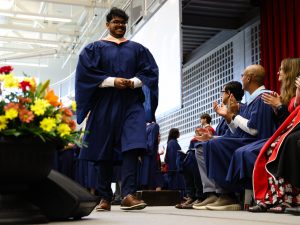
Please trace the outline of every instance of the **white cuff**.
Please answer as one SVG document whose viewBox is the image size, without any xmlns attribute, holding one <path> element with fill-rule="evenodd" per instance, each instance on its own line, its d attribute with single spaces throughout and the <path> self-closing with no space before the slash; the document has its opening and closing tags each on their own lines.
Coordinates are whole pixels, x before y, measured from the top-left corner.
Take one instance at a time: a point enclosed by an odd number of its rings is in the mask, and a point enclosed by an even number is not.
<svg viewBox="0 0 300 225">
<path fill-rule="evenodd" d="M 253 136 L 256 136 L 258 133 L 259 132 L 255 129 L 249 128 L 247 125 L 249 120 L 239 115 L 237 115 L 234 120 L 233 122 L 237 125 L 244 131 L 247 133 L 248 133 Z"/>
<path fill-rule="evenodd" d="M 113 87 L 114 87 L 114 85 L 115 77 L 109 77 L 104 80 L 103 81 L 99 86 L 100 88 Z"/>
<path fill-rule="evenodd" d="M 134 88 L 137 88 L 142 87 L 143 83 L 142 82 L 139 78 L 135 77 L 130 79 L 130 80 L 134 82 Z"/>
</svg>

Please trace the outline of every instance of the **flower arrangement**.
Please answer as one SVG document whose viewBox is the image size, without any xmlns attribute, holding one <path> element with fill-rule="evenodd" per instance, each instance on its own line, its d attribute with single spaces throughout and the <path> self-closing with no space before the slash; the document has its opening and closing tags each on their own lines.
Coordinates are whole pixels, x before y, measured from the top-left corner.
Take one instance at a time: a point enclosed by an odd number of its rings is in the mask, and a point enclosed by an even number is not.
<svg viewBox="0 0 300 225">
<path fill-rule="evenodd" d="M 11 66 L 0 67 L 0 87 L 4 90 L 0 96 L 0 137 L 4 138 L 15 137 L 25 137 L 29 136 L 38 137 L 44 141 L 51 141 L 64 146 L 70 143 L 81 145 L 79 140 L 80 132 L 76 130 L 76 124 L 74 120 L 72 120 L 73 113 L 76 109 L 76 103 L 72 102 L 72 109 L 63 106 L 59 99 L 55 94 L 54 91 L 49 89 L 49 80 L 43 83 L 37 84 L 35 78 L 26 76 L 20 80 L 11 73 L 13 69 Z"/>
</svg>

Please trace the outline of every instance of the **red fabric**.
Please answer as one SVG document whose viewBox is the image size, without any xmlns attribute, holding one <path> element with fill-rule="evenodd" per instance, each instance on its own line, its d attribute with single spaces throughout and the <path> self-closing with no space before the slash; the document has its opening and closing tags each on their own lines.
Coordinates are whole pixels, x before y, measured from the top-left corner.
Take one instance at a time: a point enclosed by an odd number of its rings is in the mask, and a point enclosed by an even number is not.
<svg viewBox="0 0 300 225">
<path fill-rule="evenodd" d="M 262 0 L 261 3 L 261 64 L 266 69 L 267 77 L 265 81 L 265 84 L 268 89 L 279 92 L 280 90 L 277 73 L 281 60 L 290 57 L 300 57 L 300 13 L 296 10 L 300 8 L 300 0 Z"/>
<path fill-rule="evenodd" d="M 288 111 L 291 112 L 293 112 L 295 109 L 295 105 L 296 97 L 293 97 L 290 101 L 290 103 L 288 107 Z"/>
<path fill-rule="evenodd" d="M 280 151 L 280 146 L 284 139 L 293 128 L 299 123 L 300 119 L 300 107 L 297 107 L 284 122 L 276 131 L 272 136 L 265 144 L 262 148 L 258 156 L 254 166 L 253 175 L 253 188 L 255 200 L 264 200 L 265 195 L 268 189 L 268 178 L 270 174 L 268 172 L 266 168 L 266 164 L 270 162 L 275 160 L 278 154 L 278 151 Z M 280 135 L 281 135 L 277 145 L 269 158 L 266 157 L 266 153 L 268 150 L 270 146 Z M 295 117 L 295 121 L 291 129 L 283 134 L 281 136 L 282 130 L 283 132 Z"/>
</svg>

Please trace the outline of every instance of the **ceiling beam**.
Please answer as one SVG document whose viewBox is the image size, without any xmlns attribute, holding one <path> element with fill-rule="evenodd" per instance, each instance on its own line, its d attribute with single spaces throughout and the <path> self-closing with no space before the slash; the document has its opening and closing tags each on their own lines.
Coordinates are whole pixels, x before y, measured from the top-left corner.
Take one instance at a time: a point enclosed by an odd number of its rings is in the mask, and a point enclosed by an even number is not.
<svg viewBox="0 0 300 225">
<path fill-rule="evenodd" d="M 85 7 L 102 8 L 107 8 L 111 7 L 112 3 L 110 2 L 101 2 L 103 1 L 96 3 L 96 1 L 94 0 L 59 0 L 31 0 L 29 1 L 39 2 L 52 3 L 56 4 L 71 5 L 81 6 Z"/>
<path fill-rule="evenodd" d="M 17 52 L 28 53 L 33 51 L 33 49 L 30 49 L 26 48 L 28 49 L 23 48 L 13 47 L 1 47 L 0 50 L 1 51 L 13 52 Z"/>
<path fill-rule="evenodd" d="M 51 21 L 62 22 L 67 23 L 72 22 L 72 18 L 68 17 L 64 17 L 58 16 L 60 17 L 53 15 L 53 16 L 46 14 L 48 15 L 37 13 L 27 13 L 21 12 L 14 10 L 8 12 L 4 10 L 0 10 L 0 15 L 6 16 L 7 17 L 20 19 L 35 20 L 40 20 L 45 21 L 49 20 Z"/>
<path fill-rule="evenodd" d="M 28 27 L 16 25 L 10 24 L 0 24 L 0 29 L 15 30 L 22 31 L 26 31 L 36 33 L 45 33 L 59 35 L 75 36 L 79 35 L 77 34 L 79 33 L 74 30 L 66 31 L 67 30 L 62 31 L 58 29 L 52 27 L 52 28 L 43 29 L 39 28 Z"/>
<path fill-rule="evenodd" d="M 54 44 L 59 45 L 70 44 L 74 43 L 74 41 L 70 41 L 60 40 L 59 41 L 55 40 L 43 39 L 29 38 L 21 37 L 23 38 L 17 37 L 12 37 L 4 36 L 0 36 L 0 42 L 2 41 L 15 43 L 16 42 L 21 42 L 31 44 L 31 43 L 42 44 Z"/>
<path fill-rule="evenodd" d="M 46 49 L 42 50 L 32 51 L 30 53 L 14 54 L 12 54 L 4 56 L 0 56 L 0 61 L 5 61 L 10 60 L 21 59 L 28 58 L 39 57 L 49 55 L 53 55 L 59 53 L 63 53 L 56 49 Z"/>
</svg>

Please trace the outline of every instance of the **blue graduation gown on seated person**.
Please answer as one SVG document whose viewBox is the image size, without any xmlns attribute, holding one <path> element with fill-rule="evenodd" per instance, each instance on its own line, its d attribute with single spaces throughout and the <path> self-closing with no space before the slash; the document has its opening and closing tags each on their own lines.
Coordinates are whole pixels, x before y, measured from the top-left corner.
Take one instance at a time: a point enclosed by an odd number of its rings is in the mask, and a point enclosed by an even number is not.
<svg viewBox="0 0 300 225">
<path fill-rule="evenodd" d="M 252 189 L 252 177 L 254 165 L 260 151 L 264 145 L 269 139 L 269 138 L 258 140 L 245 146 L 241 147 L 236 151 L 234 153 L 232 157 L 227 175 L 226 180 L 232 184 L 244 186 L 247 189 Z M 285 105 L 283 105 L 278 113 L 274 115 L 275 122 L 278 128 L 289 115 L 288 107 Z"/>
<path fill-rule="evenodd" d="M 226 181 L 233 185 L 237 187 L 240 186 L 241 188 L 252 189 L 252 174 L 255 162 L 260 151 L 263 146 L 267 141 L 270 138 L 265 138 L 267 139 L 262 139 L 258 140 L 246 145 L 239 148 L 235 151 L 231 159 L 229 167 L 226 178 Z"/>
<path fill-rule="evenodd" d="M 142 88 L 130 89 L 126 88 L 121 90 L 113 87 L 103 88 L 98 87 L 107 77 L 120 77 L 129 79 L 135 77 L 139 78 L 156 96 L 158 100 L 158 68 L 153 57 L 147 48 L 133 41 L 128 41 L 118 44 L 108 41 L 97 41 L 86 46 L 80 54 L 76 72 L 75 87 L 75 97 L 77 104 L 77 122 L 80 124 L 90 111 L 86 126 L 86 132 L 84 140 L 89 146 L 81 149 L 79 158 L 82 159 L 95 161 L 104 160 L 110 160 L 117 155 L 121 155 L 121 152 L 133 149 L 146 149 L 146 125 L 145 112 L 143 107 L 144 97 Z"/>
<path fill-rule="evenodd" d="M 215 131 L 217 136 L 221 136 L 225 135 L 226 131 L 227 133 L 228 127 L 228 126 L 225 119 L 222 117 L 220 121 L 217 126 Z M 242 105 L 245 105 L 243 104 L 239 103 Z"/>
<path fill-rule="evenodd" d="M 248 127 L 254 129 L 258 130 L 258 134 L 255 137 L 249 134 L 242 130 L 238 127 L 234 134 L 226 135 L 216 139 L 211 140 L 207 142 L 203 143 L 203 147 L 205 160 L 207 169 L 207 174 L 209 178 L 214 180 L 218 185 L 226 189 L 234 190 L 235 187 L 233 185 L 226 181 L 227 171 L 228 173 L 229 166 L 233 153 L 239 148 L 260 139 L 264 139 L 270 137 L 274 132 L 276 128 L 273 118 L 272 109 L 269 105 L 265 104 L 261 98 L 261 93 L 268 90 L 261 90 L 259 95 L 255 99 L 248 103 L 244 109 L 240 114 L 243 117 L 249 120 L 248 123 Z"/>
</svg>

